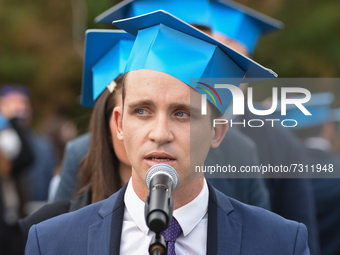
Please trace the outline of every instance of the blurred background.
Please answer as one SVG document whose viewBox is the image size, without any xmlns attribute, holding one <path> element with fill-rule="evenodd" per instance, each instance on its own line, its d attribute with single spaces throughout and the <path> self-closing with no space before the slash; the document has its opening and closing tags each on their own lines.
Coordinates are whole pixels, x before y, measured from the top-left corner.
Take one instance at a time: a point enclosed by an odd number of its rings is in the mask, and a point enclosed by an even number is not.
<svg viewBox="0 0 340 255">
<path fill-rule="evenodd" d="M 61 115 L 71 118 L 75 123 L 80 133 L 85 133 L 91 110 L 81 107 L 79 103 L 80 98 L 82 69 L 84 31 L 90 28 L 115 28 L 109 25 L 101 25 L 94 23 L 94 17 L 121 1 L 107 0 L 64 0 L 60 1 L 46 0 L 0 0 L 0 86 L 9 83 L 24 84 L 31 89 L 34 114 L 33 119 L 33 126 L 38 130 L 43 127 L 46 119 Z M 254 56 L 255 60 L 278 73 L 280 77 L 340 77 L 340 14 L 340 0 L 238 0 L 238 2 L 283 22 L 286 26 L 283 30 L 264 37 L 260 42 Z M 316 88 L 316 90 L 330 90 L 339 96 L 340 88 L 334 87 L 328 88 Z M 255 95 L 259 101 L 263 93 L 256 91 Z M 336 102 L 335 107 L 340 105 Z"/>
</svg>

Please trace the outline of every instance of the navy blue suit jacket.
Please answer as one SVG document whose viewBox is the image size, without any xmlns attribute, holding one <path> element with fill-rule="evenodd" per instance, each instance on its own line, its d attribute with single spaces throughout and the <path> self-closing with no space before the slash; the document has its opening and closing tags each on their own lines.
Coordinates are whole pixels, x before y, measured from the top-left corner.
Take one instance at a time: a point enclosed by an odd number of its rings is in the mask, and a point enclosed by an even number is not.
<svg viewBox="0 0 340 255">
<path fill-rule="evenodd" d="M 267 255 L 309 254 L 307 242 L 307 229 L 303 224 L 287 220 L 264 209 L 244 204 L 222 194 L 209 184 L 208 227 L 207 254 L 252 254 Z M 30 230 L 26 251 L 26 255 L 49 254 L 78 255 L 93 254 L 119 254 L 122 224 L 124 212 L 124 195 L 126 187 L 125 187 L 107 199 L 85 207 L 77 211 L 61 215 L 33 226 Z M 132 239 L 130 245 L 135 245 Z"/>
</svg>

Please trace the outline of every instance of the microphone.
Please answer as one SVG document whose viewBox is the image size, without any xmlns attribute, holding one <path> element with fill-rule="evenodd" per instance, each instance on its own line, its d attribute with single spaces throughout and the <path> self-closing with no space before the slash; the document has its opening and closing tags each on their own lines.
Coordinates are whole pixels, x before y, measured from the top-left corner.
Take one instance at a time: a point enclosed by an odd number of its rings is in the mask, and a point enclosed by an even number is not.
<svg viewBox="0 0 340 255">
<path fill-rule="evenodd" d="M 146 223 L 150 230 L 154 231 L 157 235 L 169 227 L 171 219 L 172 219 L 173 205 L 171 194 L 176 188 L 178 184 L 178 175 L 175 169 L 169 165 L 165 164 L 158 164 L 151 167 L 147 172 L 145 178 L 145 182 L 149 190 L 150 190 L 149 195 L 146 199 L 145 208 L 145 217 Z"/>
</svg>

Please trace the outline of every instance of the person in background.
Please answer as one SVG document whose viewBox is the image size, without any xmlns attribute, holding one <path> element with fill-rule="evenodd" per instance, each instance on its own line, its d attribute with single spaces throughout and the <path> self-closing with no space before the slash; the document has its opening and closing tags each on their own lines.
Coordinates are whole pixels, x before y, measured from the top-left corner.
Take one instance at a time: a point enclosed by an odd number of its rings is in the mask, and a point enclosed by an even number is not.
<svg viewBox="0 0 340 255">
<path fill-rule="evenodd" d="M 284 118 L 294 118 L 298 122 L 297 126 L 293 128 L 293 132 L 300 138 L 304 145 L 304 150 L 307 156 L 305 166 L 309 167 L 309 172 L 314 171 L 311 176 L 312 186 L 314 194 L 318 224 L 321 254 L 324 255 L 331 255 L 340 254 L 340 232 L 339 228 L 340 222 L 340 180 L 340 157 L 332 151 L 332 140 L 336 131 L 336 124 L 339 120 L 334 112 L 331 108 L 331 105 L 334 101 L 334 95 L 328 91 L 321 93 L 313 93 L 310 100 L 303 105 L 311 114 L 311 116 L 306 116 L 296 108 L 287 108 L 287 114 Z"/>
<path fill-rule="evenodd" d="M 120 76 L 115 79 L 117 86 L 112 93 L 106 88 L 98 97 L 91 116 L 90 125 L 90 129 L 92 140 L 89 148 L 89 152 L 82 161 L 79 168 L 79 180 L 78 189 L 71 199 L 51 203 L 43 207 L 34 213 L 19 221 L 24 243 L 26 243 L 29 229 L 32 225 L 64 213 L 75 211 L 83 207 L 106 198 L 121 188 L 125 183 L 131 174 L 131 170 L 126 168 L 129 164 L 125 152 L 124 145 L 120 142 L 117 143 L 117 139 L 113 140 L 112 134 L 116 130 L 109 124 L 111 121 L 111 117 L 114 107 L 121 104 L 121 98 L 122 76 Z M 104 112 L 106 114 L 98 114 Z M 103 141 L 100 143 L 97 141 Z"/>
<path fill-rule="evenodd" d="M 47 201 L 49 182 L 51 181 L 56 163 L 54 145 L 52 139 L 48 136 L 37 133 L 32 127 L 33 111 L 30 97 L 30 93 L 26 87 L 27 92 L 25 93 L 22 89 L 18 89 L 18 87 L 12 86 L 8 86 L 11 96 L 6 103 L 8 108 L 14 108 L 13 104 L 18 105 L 16 108 L 15 118 L 17 118 L 20 125 L 24 130 L 24 134 L 23 135 L 27 141 L 34 155 L 34 161 L 27 169 L 27 175 L 25 181 L 26 182 L 25 189 L 26 187 L 25 193 L 28 201 Z"/>
<path fill-rule="evenodd" d="M 23 217 L 40 207 L 47 201 L 49 182 L 51 181 L 56 163 L 54 145 L 52 139 L 45 135 L 40 134 L 32 128 L 33 113 L 30 90 L 27 87 L 14 85 L 8 85 L 3 87 L 2 94 L 2 111 L 4 115 L 11 115 L 12 117 L 20 128 L 22 135 L 33 155 L 34 159 L 29 166 L 25 167 L 23 172 L 20 177 L 18 187 L 20 187 L 22 195 L 25 201 L 23 204 L 23 211 L 20 217 Z M 17 160 L 22 164 L 23 160 Z"/>
<path fill-rule="evenodd" d="M 26 137 L 26 127 L 23 123 L 25 119 L 30 113 L 26 107 L 26 98 L 30 94 L 26 87 L 19 85 L 5 85 L 0 88 L 0 153 L 1 157 L 0 164 L 0 251 L 5 254 L 10 254 L 12 255 L 21 254 L 22 247 L 20 241 L 20 233 L 17 221 L 21 217 L 26 215 L 24 208 L 28 199 L 25 194 L 23 185 L 28 184 L 24 182 L 28 167 L 33 163 L 34 157 L 33 152 Z"/>
<path fill-rule="evenodd" d="M 71 199 L 61 200 L 47 205 L 19 222 L 25 244 L 26 242 L 29 229 L 32 225 L 64 213 L 77 210 L 85 206 L 107 198 L 118 190 L 127 182 L 131 175 L 131 166 L 126 156 L 124 144 L 115 137 L 116 130 L 112 120 L 112 114 L 114 107 L 121 105 L 122 72 L 130 52 L 134 38 L 130 35 L 122 31 L 114 30 L 92 30 L 86 32 L 86 44 L 83 73 L 84 77 L 82 87 L 83 104 L 94 106 L 90 121 L 89 130 L 91 134 L 87 155 L 81 161 L 79 168 L 79 182 L 77 188 L 76 194 L 73 194 Z M 125 45 L 118 52 L 110 53 L 110 49 L 113 49 L 119 45 Z M 103 74 L 103 69 L 99 67 L 104 63 L 109 73 Z M 93 76 L 100 77 L 100 79 L 93 79 Z M 82 148 L 78 147 L 78 152 Z M 98 51 L 99 47 L 102 51 Z M 112 80 L 112 77 L 117 77 Z"/>
</svg>

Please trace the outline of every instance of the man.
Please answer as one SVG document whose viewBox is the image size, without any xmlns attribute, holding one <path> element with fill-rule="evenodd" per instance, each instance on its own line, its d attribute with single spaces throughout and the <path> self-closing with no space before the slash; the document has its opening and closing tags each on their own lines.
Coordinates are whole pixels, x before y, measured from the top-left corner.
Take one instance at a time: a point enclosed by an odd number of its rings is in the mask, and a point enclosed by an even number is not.
<svg viewBox="0 0 340 255">
<path fill-rule="evenodd" d="M 282 27 L 282 23 L 240 5 L 230 2 L 225 2 L 222 4 L 218 2 L 210 2 L 206 0 L 197 1 L 195 7 L 195 11 L 187 12 L 187 8 L 192 8 L 192 1 L 158 1 L 140 0 L 138 1 L 124 1 L 111 8 L 96 18 L 97 22 L 110 23 L 114 20 L 131 17 L 160 9 L 165 10 L 189 23 L 194 23 L 194 26 L 209 35 L 227 40 L 227 45 L 243 54 L 247 52 L 253 52 L 255 48 L 260 36 L 276 30 Z M 214 150 L 210 150 L 206 160 L 205 165 L 210 165 L 216 162 L 217 156 L 219 165 L 231 165 L 238 169 L 242 166 L 257 166 L 259 163 L 257 148 L 253 141 L 236 129 L 230 129 L 219 147 Z M 262 179 L 256 178 L 244 178 L 232 179 L 225 175 L 221 178 L 215 178 L 216 174 L 206 176 L 214 187 L 226 195 L 237 199 L 242 202 L 252 205 L 255 205 L 270 210 L 269 193 Z M 90 135 L 86 134 L 70 142 L 66 147 L 61 173 L 61 181 L 56 194 L 55 201 L 71 198 L 75 191 L 77 171 L 79 163 L 86 154 L 89 146 Z M 223 33 L 228 34 L 228 38 L 222 36 Z M 247 30 L 242 24 L 247 24 Z M 212 20 L 205 16 L 212 16 Z M 229 26 L 223 26 L 226 22 Z"/>
<path fill-rule="evenodd" d="M 25 254 L 147 254 L 150 241 L 153 235 L 146 226 L 143 215 L 145 199 L 149 192 L 143 180 L 149 167 L 160 162 L 172 165 L 179 175 L 178 188 L 173 192 L 174 210 L 172 224 L 176 224 L 181 231 L 176 241 L 175 252 L 180 254 L 309 254 L 307 243 L 307 231 L 305 226 L 285 219 L 266 210 L 246 205 L 225 196 L 213 188 L 202 178 L 190 178 L 190 168 L 194 165 L 203 165 L 210 147 L 216 148 L 222 140 L 227 130 L 227 125 L 212 126 L 211 118 L 216 118 L 225 110 L 230 94 L 219 91 L 226 104 L 208 107 L 207 115 L 201 115 L 200 106 L 201 96 L 190 83 L 190 78 L 194 77 L 219 78 L 223 77 L 238 78 L 240 82 L 243 77 L 271 78 L 275 76 L 271 70 L 266 69 L 169 14 L 160 11 L 114 23 L 118 26 L 137 36 L 126 69 L 123 97 L 123 107 L 114 109 L 114 116 L 117 127 L 117 136 L 124 141 L 128 157 L 132 167 L 132 178 L 124 188 L 108 199 L 89 206 L 69 214 L 65 214 L 31 227 Z"/>
<path fill-rule="evenodd" d="M 12 173 L 26 172 L 22 176 L 23 181 L 27 183 L 26 187 L 22 187 L 23 196 L 29 201 L 47 201 L 49 183 L 53 175 L 53 171 L 55 166 L 54 151 L 54 145 L 49 137 L 38 134 L 31 126 L 33 114 L 30 91 L 25 86 L 11 85 L 6 85 L 1 90 L 1 97 L 0 112 L 9 119 L 14 119 L 14 122 L 21 132 L 18 134 L 23 137 L 22 141 L 24 152 L 20 153 L 18 157 L 14 162 L 13 166 Z M 32 154 L 33 159 L 31 159 L 27 165 L 28 157 Z M 27 144 L 25 146 L 24 140 Z"/>
</svg>

